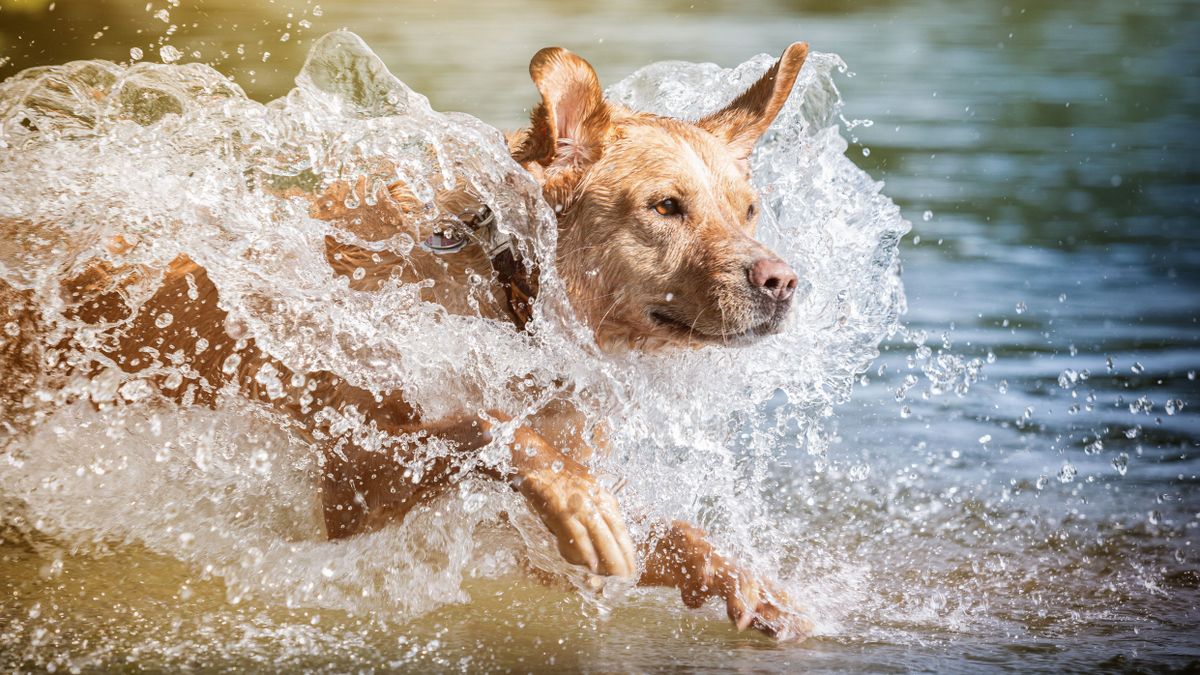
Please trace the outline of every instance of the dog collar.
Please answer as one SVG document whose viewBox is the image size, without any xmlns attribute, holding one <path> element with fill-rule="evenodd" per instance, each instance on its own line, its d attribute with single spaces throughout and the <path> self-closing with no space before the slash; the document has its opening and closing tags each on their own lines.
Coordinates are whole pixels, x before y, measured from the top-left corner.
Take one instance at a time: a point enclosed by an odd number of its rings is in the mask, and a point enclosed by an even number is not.
<svg viewBox="0 0 1200 675">
<path fill-rule="evenodd" d="M 482 205 L 461 215 L 461 220 L 467 227 L 467 231 L 447 231 L 433 233 L 420 244 L 421 248 L 434 254 L 445 255 L 459 252 L 473 239 L 481 245 L 489 258 L 494 258 L 505 250 L 512 251 L 511 238 L 496 227 L 494 214 L 488 207 Z"/>
<path fill-rule="evenodd" d="M 507 297 L 507 309 L 517 328 L 523 330 L 532 317 L 533 300 L 536 293 L 536 269 L 532 274 L 518 261 L 511 237 L 497 228 L 494 214 L 488 206 L 481 205 L 476 209 L 470 210 L 460 216 L 468 231 L 451 232 L 447 231 L 432 234 L 422 242 L 421 248 L 437 255 L 453 254 L 462 250 L 473 240 L 483 248 Z"/>
</svg>

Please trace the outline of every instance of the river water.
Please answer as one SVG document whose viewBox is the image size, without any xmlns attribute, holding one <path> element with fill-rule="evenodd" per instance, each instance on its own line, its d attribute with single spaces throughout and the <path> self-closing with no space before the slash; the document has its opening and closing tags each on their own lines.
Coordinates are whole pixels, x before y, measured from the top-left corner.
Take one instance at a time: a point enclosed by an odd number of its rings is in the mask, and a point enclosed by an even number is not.
<svg viewBox="0 0 1200 675">
<path fill-rule="evenodd" d="M 315 37 L 342 26 L 357 31 L 393 72 L 440 110 L 462 110 L 503 129 L 519 125 L 534 95 L 524 68 L 536 48 L 561 43 L 588 57 L 609 85 L 652 61 L 675 59 L 733 66 L 799 39 L 845 60 L 849 72 L 832 71 L 846 103 L 841 126 L 850 159 L 877 180 L 913 226 L 899 248 L 908 311 L 844 400 L 804 421 L 822 432 L 775 447 L 768 468 L 754 479 L 772 536 L 787 536 L 769 560 L 810 608 L 818 634 L 797 645 L 730 631 L 716 606 L 690 613 L 668 593 L 632 593 L 607 605 L 505 572 L 503 552 L 520 544 L 508 529 L 484 522 L 475 555 L 496 563 L 454 568 L 464 575 L 412 617 L 386 601 L 347 607 L 313 599 L 283 578 L 306 571 L 302 562 L 171 552 L 159 530 L 110 527 L 99 521 L 121 511 L 110 504 L 77 505 L 79 526 L 6 523 L 0 553 L 0 663 L 12 667 L 193 667 L 574 670 L 1101 670 L 1195 668 L 1200 577 L 1197 392 L 1200 178 L 1200 13 L 1191 2 L 863 2 L 852 10 L 829 3 L 762 5 L 679 3 L 651 9 L 635 4 L 297 2 L 67 3 L 0 3 L 1 74 L 74 59 L 128 60 L 133 46 L 155 61 L 165 32 L 186 60 L 207 61 L 261 101 L 287 93 Z M 113 493 L 132 504 L 205 484 L 169 483 Z M 256 431 L 219 416 L 218 435 L 262 448 Z M 341 557 L 377 555 L 401 541 L 384 536 Z M 308 554 L 322 574 L 340 558 L 314 543 Z M 777 245 L 804 255 L 806 231 L 796 227 Z M 87 446 L 87 435 L 66 433 L 62 453 Z M 210 428 L 209 413 L 195 411 L 182 428 Z M 34 474 L 8 468 L 13 493 Z M 413 588 L 360 583 L 354 592 Z M 140 427 L 116 440 L 136 448 Z"/>
</svg>

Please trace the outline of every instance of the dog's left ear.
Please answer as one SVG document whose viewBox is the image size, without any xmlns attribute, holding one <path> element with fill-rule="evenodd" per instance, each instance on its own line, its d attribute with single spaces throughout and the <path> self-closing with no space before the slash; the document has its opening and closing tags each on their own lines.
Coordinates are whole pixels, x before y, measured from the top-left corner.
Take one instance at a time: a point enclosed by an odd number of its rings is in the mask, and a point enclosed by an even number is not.
<svg viewBox="0 0 1200 675">
<path fill-rule="evenodd" d="M 697 125 L 729 143 L 740 159 L 748 158 L 760 136 L 767 130 L 786 101 L 808 53 L 807 43 L 797 42 L 788 47 L 778 61 L 755 83 L 722 109 L 701 119 Z"/>
<path fill-rule="evenodd" d="M 543 165 L 581 166 L 598 159 L 610 121 L 610 113 L 595 71 L 587 61 L 564 48 L 551 47 L 540 50 L 530 62 L 530 74 L 543 100 L 531 113 L 531 129 L 515 158 L 521 162 L 537 162 Z"/>
</svg>

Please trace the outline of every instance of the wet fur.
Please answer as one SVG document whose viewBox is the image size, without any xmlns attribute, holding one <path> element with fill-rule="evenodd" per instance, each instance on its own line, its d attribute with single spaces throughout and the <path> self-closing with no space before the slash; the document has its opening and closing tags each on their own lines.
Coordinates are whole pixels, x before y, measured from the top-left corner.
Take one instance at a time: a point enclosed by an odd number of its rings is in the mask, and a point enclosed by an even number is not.
<svg viewBox="0 0 1200 675">
<path fill-rule="evenodd" d="M 746 342 L 776 330 L 788 306 L 768 299 L 747 282 L 747 265 L 774 254 L 754 240 L 756 193 L 748 181 L 748 155 L 789 94 L 808 50 L 797 43 L 755 84 L 723 110 L 693 123 L 634 112 L 604 100 L 593 69 L 580 57 L 557 47 L 540 51 L 529 69 L 542 97 L 527 128 L 508 135 L 510 152 L 541 184 L 546 201 L 560 214 L 557 266 L 577 315 L 588 324 L 602 348 L 651 350 Z M 423 420 L 396 392 L 375 396 L 328 372 L 294 374 L 230 324 L 204 269 L 182 256 L 163 271 L 103 264 L 61 284 L 69 318 L 111 327 L 102 353 L 124 372 L 150 374 L 164 394 L 186 404 L 213 404 L 221 390 L 233 385 L 241 395 L 285 413 L 299 432 L 323 449 L 321 489 L 328 537 L 346 537 L 390 523 L 452 483 L 457 464 L 449 457 L 432 462 L 415 485 L 390 456 L 413 456 L 413 445 L 433 436 L 453 444 L 459 455 L 475 452 L 491 441 L 492 425 L 506 418 L 498 412 L 483 420 L 469 413 L 438 420 Z M 638 575 L 641 584 L 677 587 L 690 607 L 719 596 L 739 629 L 751 625 L 770 634 L 795 637 L 806 629 L 783 595 L 770 584 L 720 556 L 697 529 L 684 523 L 651 524 L 661 536 L 635 556 L 617 502 L 594 481 L 582 462 L 605 444 L 602 437 L 583 435 L 578 412 L 561 407 L 546 411 L 516 431 L 512 473 L 492 477 L 511 482 L 555 535 L 562 555 L 598 574 Z M 486 290 L 477 307 L 465 304 L 467 272 L 488 273 L 491 263 L 478 245 L 445 257 L 416 249 L 405 259 L 328 239 L 325 259 L 358 290 L 370 293 L 391 276 L 407 281 L 437 280 L 422 296 L 456 313 L 508 320 L 507 296 L 497 283 Z M 11 437 L 36 420 L 34 392 L 75 376 L 97 377 L 98 367 L 79 373 L 71 363 L 47 356 L 71 345 L 44 346 L 45 330 L 31 295 L 0 282 L 0 325 L 15 326 L 16 335 L 0 334 L 0 416 Z M 343 200 L 352 186 L 338 183 L 312 198 L 311 213 L 364 240 L 377 241 L 407 228 L 417 242 L 428 236 L 413 226 L 419 203 L 396 184 L 373 206 L 347 210 Z M 312 414 L 326 407 L 361 415 L 358 433 L 385 432 L 387 453 L 362 450 L 362 439 L 332 432 L 330 420 Z M 187 355 L 188 376 L 178 383 L 154 372 L 177 352 Z M 443 213 L 456 214 L 473 205 L 469 194 L 447 193 L 436 197 Z M 151 298 L 132 313 L 124 297 L 131 287 L 157 286 Z M 268 364 L 284 385 L 277 397 L 254 376 Z M 681 201 L 686 209 L 681 215 L 661 216 L 654 207 L 667 197 Z M 158 329 L 154 319 L 165 311 L 175 316 L 172 325 Z M 241 361 L 229 372 L 222 368 L 233 355 Z M 113 241 L 116 252 L 137 242 Z"/>
</svg>

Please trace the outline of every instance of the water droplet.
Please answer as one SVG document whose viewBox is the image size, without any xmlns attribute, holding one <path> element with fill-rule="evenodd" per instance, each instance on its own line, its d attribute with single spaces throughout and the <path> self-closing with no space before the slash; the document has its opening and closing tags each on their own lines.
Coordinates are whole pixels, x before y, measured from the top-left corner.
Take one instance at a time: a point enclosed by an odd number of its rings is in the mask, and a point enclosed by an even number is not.
<svg viewBox="0 0 1200 675">
<path fill-rule="evenodd" d="M 164 312 L 159 314 L 155 321 L 155 326 L 161 329 L 170 326 L 173 322 L 173 315 L 168 312 Z"/>
<path fill-rule="evenodd" d="M 1139 362 L 1135 362 L 1130 369 L 1133 374 L 1139 374 L 1143 373 L 1145 369 L 1143 365 Z"/>
<path fill-rule="evenodd" d="M 1058 481 L 1061 483 L 1068 483 L 1073 482 L 1078 472 L 1075 466 L 1069 462 L 1065 462 L 1061 468 L 1057 476 Z"/>
<path fill-rule="evenodd" d="M 1058 385 L 1064 389 L 1069 389 L 1075 385 L 1079 378 L 1078 373 L 1072 369 L 1066 368 L 1058 375 Z"/>
<path fill-rule="evenodd" d="M 1124 476 L 1128 469 L 1128 462 L 1129 458 L 1127 453 L 1122 452 L 1112 459 L 1112 465 L 1119 475 Z"/>
<path fill-rule="evenodd" d="M 1044 489 L 1048 482 L 1048 476 L 1042 475 L 1035 481 L 1035 488 L 1040 491 Z"/>
<path fill-rule="evenodd" d="M 130 56 L 132 61 L 137 61 L 143 58 L 144 54 L 143 50 L 137 47 L 130 48 Z"/>
<path fill-rule="evenodd" d="M 1027 310 L 1027 304 L 1023 301 L 1018 301 L 1015 306 L 1015 310 L 1017 314 L 1024 314 Z"/>
<path fill-rule="evenodd" d="M 173 46 L 169 45 L 163 45 L 160 49 L 159 53 L 161 61 L 164 63 L 172 63 L 179 60 L 182 56 L 181 52 Z"/>
<path fill-rule="evenodd" d="M 906 419 L 912 416 L 911 410 L 909 406 L 906 405 L 901 408 L 900 413 L 900 417 Z"/>
<path fill-rule="evenodd" d="M 1153 402 L 1147 395 L 1142 395 L 1128 406 L 1130 413 L 1135 414 L 1143 413 L 1149 415 L 1153 410 Z"/>
<path fill-rule="evenodd" d="M 869 157 L 871 153 L 870 149 L 866 147 L 862 147 L 862 153 L 864 157 Z"/>
<path fill-rule="evenodd" d="M 358 280 L 362 280 L 365 276 L 366 273 L 364 268 L 360 267 L 356 267 L 353 271 L 352 275 L 353 279 Z"/>
<path fill-rule="evenodd" d="M 332 578 L 334 573 L 330 567 L 327 566 L 322 568 L 321 573 L 325 578 Z"/>
<path fill-rule="evenodd" d="M 235 373 L 241 362 L 241 355 L 234 353 L 228 356 L 224 361 L 222 365 L 222 372 L 227 375 L 231 375 Z"/>
<path fill-rule="evenodd" d="M 287 42 L 290 38 L 290 33 L 284 32 L 280 37 L 280 42 Z"/>
<path fill-rule="evenodd" d="M 922 215 L 923 221 L 928 222 L 933 218 L 934 214 L 931 210 L 925 210 Z"/>
<path fill-rule="evenodd" d="M 272 401 L 285 395 L 284 387 L 277 370 L 272 363 L 266 363 L 261 366 L 255 375 L 255 382 L 263 386 L 263 390 Z"/>
<path fill-rule="evenodd" d="M 174 370 L 163 380 L 163 388 L 167 390 L 175 390 L 182 384 L 183 376 L 178 370 Z"/>
<path fill-rule="evenodd" d="M 315 5 L 311 11 L 312 16 L 317 17 L 323 16 L 324 10 L 320 5 Z"/>
<path fill-rule="evenodd" d="M 992 440 L 992 436 L 990 434 L 986 434 L 980 437 L 979 437 L 978 441 L 980 444 L 984 444 L 988 443 Z"/>
<path fill-rule="evenodd" d="M 1157 525 L 1161 524 L 1162 520 L 1162 514 L 1157 510 L 1153 510 L 1148 513 L 1148 519 L 1149 523 L 1153 525 Z"/>
<path fill-rule="evenodd" d="M 13 337 L 17 336 L 20 332 L 20 327 L 17 321 L 11 321 L 6 323 L 4 329 L 6 334 Z"/>
<path fill-rule="evenodd" d="M 563 461 L 556 459 L 551 464 L 551 469 L 556 473 L 563 471 L 564 466 Z"/>
<path fill-rule="evenodd" d="M 1061 303 L 1065 303 L 1068 297 L 1066 293 L 1061 293 L 1058 297 L 1058 301 Z"/>
</svg>

